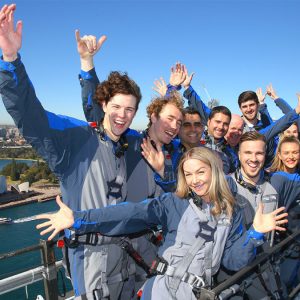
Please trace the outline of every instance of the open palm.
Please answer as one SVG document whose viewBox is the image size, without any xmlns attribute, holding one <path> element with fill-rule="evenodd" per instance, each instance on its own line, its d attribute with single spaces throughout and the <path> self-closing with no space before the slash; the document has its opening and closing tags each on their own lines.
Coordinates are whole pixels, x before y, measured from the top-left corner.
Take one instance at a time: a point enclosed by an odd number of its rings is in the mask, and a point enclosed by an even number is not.
<svg viewBox="0 0 300 300">
<path fill-rule="evenodd" d="M 36 219 L 48 219 L 48 221 L 41 223 L 36 226 L 37 229 L 42 229 L 40 228 L 48 227 L 39 234 L 43 235 L 47 233 L 52 232 L 48 239 L 49 240 L 53 239 L 55 236 L 57 234 L 62 230 L 66 229 L 70 227 L 74 224 L 74 220 L 73 211 L 66 205 L 62 202 L 59 196 L 56 196 L 56 201 L 60 208 L 61 209 L 57 212 L 52 214 L 42 214 L 37 216 Z"/>
<path fill-rule="evenodd" d="M 18 21 L 16 25 L 16 31 L 14 28 L 14 12 L 16 8 L 15 3 L 10 5 L 4 5 L 0 12 L 0 47 L 2 50 L 4 60 L 9 61 L 15 60 L 17 57 L 17 53 L 21 47 L 22 39 L 22 22 Z"/>
</svg>

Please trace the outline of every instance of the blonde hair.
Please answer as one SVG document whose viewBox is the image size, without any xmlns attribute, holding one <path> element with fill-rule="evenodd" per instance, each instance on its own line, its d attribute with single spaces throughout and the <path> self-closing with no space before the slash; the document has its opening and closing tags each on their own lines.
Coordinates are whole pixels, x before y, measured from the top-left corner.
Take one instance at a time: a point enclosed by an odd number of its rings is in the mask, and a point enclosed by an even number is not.
<svg viewBox="0 0 300 300">
<path fill-rule="evenodd" d="M 235 203 L 235 200 L 228 185 L 225 175 L 223 171 L 222 161 L 216 153 L 209 149 L 204 147 L 196 147 L 189 150 L 183 154 L 179 163 L 178 168 L 178 182 L 176 191 L 176 195 L 181 198 L 187 198 L 190 192 L 190 189 L 186 181 L 183 169 L 183 166 L 186 161 L 190 159 L 195 159 L 199 160 L 208 165 L 211 169 L 212 174 L 211 183 L 208 193 L 210 201 L 213 205 L 211 212 L 214 216 L 219 216 L 223 212 L 225 212 L 227 216 L 231 217 L 233 213 L 233 207 Z"/>
<path fill-rule="evenodd" d="M 283 171 L 285 170 L 284 165 L 278 154 L 281 152 L 282 145 L 286 143 L 294 143 L 298 145 L 300 151 L 300 143 L 298 139 L 293 136 L 288 137 L 286 136 L 282 136 L 280 139 L 278 146 L 276 150 L 275 156 L 272 163 L 271 167 L 269 168 L 270 172 Z"/>
</svg>

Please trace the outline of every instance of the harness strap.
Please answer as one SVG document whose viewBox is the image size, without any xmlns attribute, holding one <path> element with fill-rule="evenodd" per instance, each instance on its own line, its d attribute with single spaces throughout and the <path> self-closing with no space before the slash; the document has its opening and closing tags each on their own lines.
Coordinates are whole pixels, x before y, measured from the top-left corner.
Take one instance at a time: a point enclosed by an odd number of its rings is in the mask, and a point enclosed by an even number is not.
<svg viewBox="0 0 300 300">
<path fill-rule="evenodd" d="M 108 140 L 103 140 L 99 138 L 101 143 L 105 143 L 105 147 L 100 147 L 101 155 L 104 166 L 109 178 L 114 178 L 114 180 L 110 182 L 107 182 L 108 186 L 108 192 L 107 196 L 110 204 L 115 204 L 122 201 L 122 188 L 125 188 L 124 183 L 126 179 L 126 167 L 125 160 L 124 156 L 119 158 L 111 154 L 115 152 L 114 151 L 112 142 Z M 115 165 L 116 169 L 113 167 Z"/>
<path fill-rule="evenodd" d="M 189 250 L 185 255 L 175 270 L 175 271 L 169 284 L 170 291 L 173 298 L 174 299 L 176 299 L 176 293 L 179 287 L 181 281 L 187 271 L 187 270 L 197 253 L 204 245 L 207 241 L 207 239 L 203 236 L 209 236 L 209 232 L 206 232 L 208 228 L 212 229 L 210 233 L 213 234 L 214 232 L 213 228 L 209 227 L 206 222 L 207 227 L 205 229 L 205 233 L 203 234 L 199 233 L 196 240 Z"/>
<path fill-rule="evenodd" d="M 205 282 L 203 278 L 202 277 L 189 272 L 185 272 L 182 277 L 181 280 L 182 282 L 186 282 L 187 283 L 193 288 L 200 288 L 205 286 Z M 166 269 L 165 274 L 166 275 L 170 277 L 173 277 L 177 268 L 176 268 L 172 266 L 168 266 Z"/>
<path fill-rule="evenodd" d="M 204 263 L 205 271 L 204 269 L 205 275 L 205 277 L 207 285 L 210 287 L 212 286 L 212 259 L 213 247 L 213 243 L 212 241 L 205 244 L 205 256 Z"/>
</svg>

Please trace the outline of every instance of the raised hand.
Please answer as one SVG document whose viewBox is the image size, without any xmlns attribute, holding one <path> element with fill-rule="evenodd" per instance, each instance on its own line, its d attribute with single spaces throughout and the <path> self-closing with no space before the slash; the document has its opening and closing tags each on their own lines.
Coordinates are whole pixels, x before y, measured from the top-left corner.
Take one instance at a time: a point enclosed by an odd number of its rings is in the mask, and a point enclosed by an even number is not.
<svg viewBox="0 0 300 300">
<path fill-rule="evenodd" d="M 70 227 L 73 226 L 74 222 L 73 211 L 67 206 L 62 202 L 59 196 L 56 196 L 56 201 L 60 208 L 58 212 L 51 214 L 42 214 L 37 216 L 36 219 L 48 219 L 48 221 L 41 223 L 36 226 L 37 229 L 42 229 L 40 228 L 48 227 L 39 234 L 44 235 L 47 233 L 52 232 L 48 239 L 48 240 L 52 240 L 55 236 L 57 234 L 61 231 Z"/>
<path fill-rule="evenodd" d="M 298 101 L 297 105 L 295 109 L 295 110 L 297 114 L 300 114 L 300 93 L 296 93 L 296 94 Z"/>
<path fill-rule="evenodd" d="M 15 3 L 10 5 L 4 5 L 0 12 L 0 48 L 2 49 L 3 57 L 4 61 L 14 61 L 17 57 L 18 52 L 21 47 L 22 41 L 22 22 L 18 21 L 16 25 L 16 31 L 14 28 L 14 12 L 16 8 Z"/>
<path fill-rule="evenodd" d="M 192 72 L 189 76 L 186 66 L 184 66 L 184 69 L 185 79 L 182 84 L 184 88 L 185 89 L 189 88 L 190 85 L 194 75 L 194 72 Z"/>
<path fill-rule="evenodd" d="M 152 89 L 158 93 L 161 97 L 164 97 L 166 95 L 167 91 L 167 85 L 163 78 L 162 77 L 158 80 L 157 78 L 154 82 L 154 87 Z"/>
<path fill-rule="evenodd" d="M 265 98 L 267 94 L 267 92 L 263 94 L 262 89 L 263 88 L 259 88 L 256 90 L 257 98 L 258 96 L 258 100 L 260 104 L 264 104 Z"/>
<path fill-rule="evenodd" d="M 147 160 L 151 167 L 162 177 L 163 177 L 164 173 L 164 154 L 160 145 L 156 145 L 156 150 L 153 146 L 149 137 L 145 139 L 143 139 L 143 143 L 141 144 L 143 157 Z"/>
<path fill-rule="evenodd" d="M 279 98 L 271 83 L 267 86 L 267 94 L 274 100 L 278 98 Z"/>
<path fill-rule="evenodd" d="M 94 55 L 98 52 L 107 38 L 105 35 L 101 36 L 97 42 L 97 40 L 95 36 L 91 35 L 86 35 L 80 38 L 80 34 L 79 30 L 75 30 L 75 36 L 77 44 L 77 50 L 80 56 L 81 60 L 81 69 L 84 71 L 88 71 L 94 67 L 93 59 Z"/>
<path fill-rule="evenodd" d="M 284 211 L 285 207 L 281 207 L 277 209 L 270 213 L 264 214 L 263 213 L 263 207 L 264 207 L 262 203 L 259 203 L 253 222 L 253 226 L 256 231 L 262 233 L 267 233 L 273 230 L 285 231 L 286 229 L 285 227 L 281 227 L 281 225 L 285 224 L 289 221 L 285 218 L 289 215 L 286 213 L 281 213 Z"/>
<path fill-rule="evenodd" d="M 184 82 L 185 78 L 185 74 L 184 69 L 185 69 L 184 65 L 179 62 L 178 62 L 175 64 L 176 65 L 171 67 L 171 71 L 169 83 L 173 86 L 177 86 L 181 85 Z"/>
</svg>

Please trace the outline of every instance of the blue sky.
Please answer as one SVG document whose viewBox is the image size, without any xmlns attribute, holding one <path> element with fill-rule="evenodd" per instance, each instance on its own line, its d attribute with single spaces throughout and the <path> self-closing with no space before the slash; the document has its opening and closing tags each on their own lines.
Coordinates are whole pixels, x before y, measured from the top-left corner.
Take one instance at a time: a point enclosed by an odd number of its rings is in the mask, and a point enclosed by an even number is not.
<svg viewBox="0 0 300 300">
<path fill-rule="evenodd" d="M 300 41 L 300 28 L 299 23 L 300 1 L 294 0 L 250 1 L 244 0 L 228 1 L 204 0 L 188 1 L 124 0 L 120 1 L 86 0 L 19 0 L 8 3 L 17 3 L 16 20 L 22 19 L 24 24 L 21 56 L 41 102 L 46 109 L 55 113 L 69 115 L 80 119 L 84 118 L 81 107 L 80 87 L 77 78 L 80 68 L 74 35 L 75 29 L 79 29 L 82 34 L 107 35 L 108 39 L 94 60 L 100 79 L 104 79 L 111 70 L 126 71 L 141 86 L 143 99 L 132 127 L 143 128 L 147 125 L 146 107 L 154 93 L 152 89 L 153 81 L 162 76 L 168 81 L 170 66 L 179 60 L 187 65 L 188 70 L 196 72 L 192 84 L 196 91 L 207 101 L 207 97 L 202 85 L 205 85 L 211 97 L 219 99 L 221 104 L 227 106 L 234 112 L 239 113 L 237 98 L 243 90 L 254 90 L 258 87 L 263 87 L 272 82 L 277 93 L 295 107 L 296 103 L 296 92 L 300 91 L 300 61 L 299 57 Z M 278 118 L 282 114 L 269 97 L 267 103 L 273 118 Z M 13 122 L 0 102 L 0 124 Z"/>
</svg>

